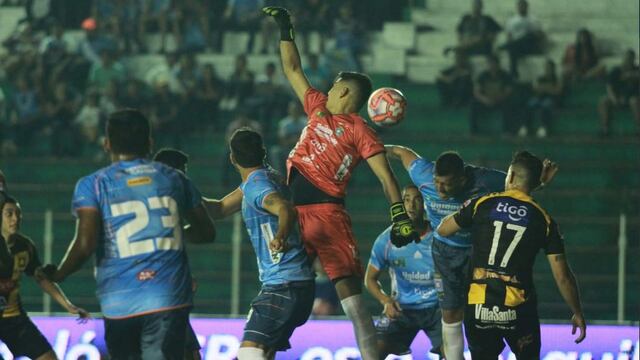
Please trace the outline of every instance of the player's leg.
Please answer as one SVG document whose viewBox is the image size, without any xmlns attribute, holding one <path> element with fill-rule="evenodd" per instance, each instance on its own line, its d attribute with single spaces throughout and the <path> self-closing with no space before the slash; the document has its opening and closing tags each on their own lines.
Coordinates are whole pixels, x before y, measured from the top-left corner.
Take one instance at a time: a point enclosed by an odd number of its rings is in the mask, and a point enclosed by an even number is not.
<svg viewBox="0 0 640 360">
<path fill-rule="evenodd" d="M 27 316 L 23 314 L 17 316 L 5 318 L 0 318 L 0 339 L 7 347 L 15 357 L 25 356 L 31 359 L 44 360 L 57 360 L 56 355 L 48 341 Z"/>
<path fill-rule="evenodd" d="M 334 284 L 344 312 L 353 324 L 356 338 L 363 360 L 378 360 L 375 330 L 371 315 L 365 305 L 362 296 L 363 268 L 358 255 L 357 245 L 351 227 L 351 221 L 343 206 L 334 204 L 318 204 L 297 207 L 300 221 L 302 237 L 306 246 L 312 245 L 325 271 Z"/>
<path fill-rule="evenodd" d="M 466 307 L 467 316 L 465 316 L 465 332 L 472 360 L 497 360 L 499 355 L 504 350 L 504 343 L 502 333 L 495 329 L 488 329 L 476 327 L 477 321 L 473 315 L 475 305 L 470 305 Z"/>
<path fill-rule="evenodd" d="M 397 318 L 391 319 L 383 315 L 376 325 L 378 349 L 380 359 L 385 359 L 389 354 L 402 355 L 411 353 L 410 346 L 419 330 L 419 319 L 413 310 L 404 310 L 401 316 Z"/>
<path fill-rule="evenodd" d="M 296 328 L 305 323 L 311 312 L 314 296 L 314 281 L 303 281 L 280 285 L 266 285 L 252 302 L 248 320 L 245 326 L 243 338 L 238 354 L 238 360 L 251 359 L 267 359 L 275 357 L 275 351 L 282 351 L 290 348 L 289 339 Z"/>
<path fill-rule="evenodd" d="M 185 340 L 185 330 L 188 324 L 190 308 L 180 308 L 172 310 L 163 311 L 142 316 L 140 316 L 142 325 L 141 328 L 141 360 L 166 359 L 179 359 L 184 356 Z"/>
<path fill-rule="evenodd" d="M 118 360 L 139 357 L 140 353 L 141 321 L 139 316 L 125 319 L 104 319 L 105 337 L 106 346 L 111 359 Z"/>
<path fill-rule="evenodd" d="M 537 310 L 537 305 L 533 299 L 516 308 L 517 318 L 514 329 L 506 331 L 505 338 L 512 351 L 518 360 L 538 360 L 540 357 L 541 339 L 540 332 L 540 325 Z"/>
<path fill-rule="evenodd" d="M 421 310 L 420 320 L 420 327 L 427 335 L 431 343 L 431 347 L 430 352 L 443 357 L 444 353 L 442 347 L 442 311 L 438 306 Z"/>
<path fill-rule="evenodd" d="M 200 360 L 201 358 L 200 350 L 201 348 L 196 335 L 190 323 L 188 323 L 185 336 L 184 360 Z"/>
<path fill-rule="evenodd" d="M 471 248 L 456 247 L 445 244 L 440 241 L 434 241 L 432 248 L 432 252 L 436 275 L 436 290 L 438 291 L 440 307 L 442 311 L 442 327 L 443 349 L 446 358 L 450 360 L 459 360 L 463 359 L 464 342 L 462 330 L 462 323 L 464 315 L 464 307 L 466 300 L 467 270 L 471 252 Z"/>
</svg>

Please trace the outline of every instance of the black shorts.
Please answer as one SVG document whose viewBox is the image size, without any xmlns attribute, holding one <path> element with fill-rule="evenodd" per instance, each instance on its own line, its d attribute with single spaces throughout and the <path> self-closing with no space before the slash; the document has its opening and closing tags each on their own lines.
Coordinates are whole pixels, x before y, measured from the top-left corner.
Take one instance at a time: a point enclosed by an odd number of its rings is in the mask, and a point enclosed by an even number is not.
<svg viewBox="0 0 640 360">
<path fill-rule="evenodd" d="M 540 332 L 540 325 L 535 302 L 530 300 L 517 307 L 494 306 L 477 304 L 473 305 L 467 305 L 465 315 L 465 332 L 473 360 L 484 359 L 490 359 L 495 360 L 503 350 L 506 342 L 519 360 L 539 359 L 541 343 Z"/>
<path fill-rule="evenodd" d="M 295 329 L 306 322 L 311 312 L 315 296 L 315 285 L 313 280 L 295 282 L 279 285 L 264 286 L 258 295 L 252 302 L 244 332 L 243 341 L 251 341 L 265 346 L 271 350 L 282 351 L 290 348 L 289 339 Z"/>
<path fill-rule="evenodd" d="M 188 324 L 190 308 L 181 308 L 122 319 L 104 319 L 105 333 L 105 339 L 108 351 L 113 360 L 137 358 L 142 359 L 182 359 L 185 351 L 185 334 Z"/>
<path fill-rule="evenodd" d="M 412 310 L 408 309 L 403 309 L 401 316 L 395 319 L 390 319 L 383 315 L 380 320 L 376 323 L 376 328 L 378 339 L 384 342 L 386 347 L 391 354 L 402 355 L 411 353 L 410 347 L 414 339 L 419 331 L 424 331 L 431 342 L 431 352 L 439 355 L 442 342 L 442 318 L 441 311 L 438 306 L 429 308 Z"/>
<path fill-rule="evenodd" d="M 35 359 L 53 349 L 48 341 L 26 314 L 22 314 L 17 316 L 5 318 L 0 318 L 0 340 L 4 342 L 15 358 L 21 356 L 25 356 L 32 359 Z"/>
<path fill-rule="evenodd" d="M 184 349 L 187 351 L 196 351 L 201 349 L 196 335 L 190 323 L 187 324 L 187 325 L 185 341 L 185 345 Z"/>
</svg>

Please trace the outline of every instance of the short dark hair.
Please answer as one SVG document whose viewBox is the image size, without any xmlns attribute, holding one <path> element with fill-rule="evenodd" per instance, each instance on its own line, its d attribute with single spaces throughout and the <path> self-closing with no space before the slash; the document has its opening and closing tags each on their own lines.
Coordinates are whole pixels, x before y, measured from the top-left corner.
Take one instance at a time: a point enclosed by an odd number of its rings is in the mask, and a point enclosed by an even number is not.
<svg viewBox="0 0 640 360">
<path fill-rule="evenodd" d="M 343 81 L 347 81 L 356 85 L 357 89 L 357 95 L 355 104 L 356 106 L 356 110 L 359 111 L 366 103 L 371 93 L 373 88 L 371 79 L 365 74 L 357 72 L 340 72 L 337 77 Z"/>
<path fill-rule="evenodd" d="M 464 176 L 464 162 L 458 152 L 452 151 L 447 151 L 440 154 L 435 163 L 435 174 L 438 176 L 449 176 L 451 175 L 455 177 Z"/>
<path fill-rule="evenodd" d="M 229 141 L 230 150 L 235 161 L 238 165 L 244 168 L 249 168 L 263 165 L 266 155 L 266 151 L 263 142 L 262 136 L 256 131 L 248 127 L 243 127 L 235 130 Z"/>
<path fill-rule="evenodd" d="M 520 169 L 524 170 L 524 174 L 522 174 L 522 179 L 524 179 L 529 189 L 534 189 L 540 186 L 540 179 L 542 174 L 543 164 L 542 160 L 530 152 L 524 150 L 522 151 L 518 151 L 513 154 L 511 165 Z"/>
<path fill-rule="evenodd" d="M 106 129 L 107 136 L 113 153 L 146 156 L 150 149 L 150 138 L 151 132 L 149 120 L 139 110 L 131 109 L 124 109 L 112 113 L 107 120 Z"/>
<path fill-rule="evenodd" d="M 4 202 L 3 206 L 7 204 L 13 204 L 17 205 L 18 204 L 18 200 L 14 197 L 5 193 L 4 198 Z M 1 208 L 0 210 L 2 210 Z"/>
<path fill-rule="evenodd" d="M 153 158 L 153 162 L 154 161 L 160 162 L 175 169 L 186 172 L 186 167 L 189 160 L 189 156 L 185 153 L 179 150 L 171 148 L 163 148 L 156 153 Z"/>
</svg>

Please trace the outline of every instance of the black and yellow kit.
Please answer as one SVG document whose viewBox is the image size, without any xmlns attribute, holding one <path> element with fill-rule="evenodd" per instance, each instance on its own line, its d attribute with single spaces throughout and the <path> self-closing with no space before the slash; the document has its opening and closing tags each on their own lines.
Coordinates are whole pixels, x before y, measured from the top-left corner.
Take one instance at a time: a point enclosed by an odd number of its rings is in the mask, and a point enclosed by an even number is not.
<svg viewBox="0 0 640 360">
<path fill-rule="evenodd" d="M 28 317 L 22 306 L 19 290 L 22 273 L 32 276 L 41 263 L 38 257 L 36 247 L 30 239 L 20 234 L 13 234 L 7 243 L 1 236 L 0 265 L 0 340 L 4 342 L 15 357 L 24 356 L 31 358 L 37 358 L 51 349 L 50 345 L 44 337 Z"/>
<path fill-rule="evenodd" d="M 535 358 L 539 355 L 540 341 L 539 325 L 535 287 L 533 283 L 533 267 L 536 255 L 542 248 L 547 255 L 564 253 L 563 239 L 555 222 L 529 195 L 517 190 L 511 190 L 503 192 L 490 194 L 468 201 L 459 212 L 453 216 L 459 227 L 471 229 L 473 250 L 470 268 L 471 273 L 465 317 L 465 329 L 472 353 L 477 358 L 496 358 L 504 347 L 504 338 L 518 358 Z"/>
</svg>

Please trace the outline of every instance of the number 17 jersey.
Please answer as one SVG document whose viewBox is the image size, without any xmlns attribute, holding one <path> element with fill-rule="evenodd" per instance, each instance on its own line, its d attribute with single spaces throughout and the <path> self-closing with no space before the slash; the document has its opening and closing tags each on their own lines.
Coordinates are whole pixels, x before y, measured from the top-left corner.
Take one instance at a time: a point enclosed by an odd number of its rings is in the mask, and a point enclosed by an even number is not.
<svg viewBox="0 0 640 360">
<path fill-rule="evenodd" d="M 96 209 L 102 221 L 96 253 L 96 270 L 97 294 L 104 316 L 108 318 L 123 318 L 192 305 L 191 276 L 182 239 L 181 220 L 187 212 L 201 204 L 201 195 L 189 179 L 180 172 L 162 164 L 144 159 L 130 161 L 120 161 L 81 179 L 77 183 L 72 202 L 72 212 L 76 216 L 79 209 Z"/>
</svg>

